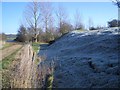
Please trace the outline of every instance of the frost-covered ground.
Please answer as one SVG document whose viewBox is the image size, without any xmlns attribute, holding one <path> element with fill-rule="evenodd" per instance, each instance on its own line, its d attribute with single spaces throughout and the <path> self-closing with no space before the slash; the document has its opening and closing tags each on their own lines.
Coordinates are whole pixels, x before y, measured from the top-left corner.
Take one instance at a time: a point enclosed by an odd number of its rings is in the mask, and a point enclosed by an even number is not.
<svg viewBox="0 0 120 90">
<path fill-rule="evenodd" d="M 120 75 L 120 62 L 119 60 L 120 56 L 118 55 L 120 48 L 120 37 L 119 35 L 120 29 L 116 28 L 107 28 L 103 30 L 85 31 L 81 31 L 83 32 L 77 31 L 72 31 L 72 32 L 65 35 L 58 40 L 56 42 L 49 46 L 45 49 L 41 50 L 39 54 L 41 56 L 46 56 L 46 60 L 47 62 L 53 60 L 56 64 L 55 70 L 54 73 L 54 87 L 63 88 L 93 88 L 114 87 L 118 87 L 120 84 L 120 79 L 119 81 Z"/>
</svg>

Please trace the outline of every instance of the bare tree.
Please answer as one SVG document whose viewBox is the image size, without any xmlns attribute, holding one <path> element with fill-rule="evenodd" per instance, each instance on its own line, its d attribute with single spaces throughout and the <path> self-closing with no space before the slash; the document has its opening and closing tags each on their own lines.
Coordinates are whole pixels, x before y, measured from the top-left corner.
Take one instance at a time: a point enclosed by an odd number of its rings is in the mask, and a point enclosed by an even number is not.
<svg viewBox="0 0 120 90">
<path fill-rule="evenodd" d="M 37 38 L 38 34 L 39 34 L 37 29 L 40 22 L 38 21 L 40 21 L 40 17 L 39 6 L 39 2 L 35 1 L 33 1 L 33 2 L 29 4 L 26 11 L 25 12 L 25 17 L 28 24 L 32 29 L 33 27 L 34 32 L 33 41 L 36 42 L 37 42 Z"/>
<path fill-rule="evenodd" d="M 120 20 L 120 0 L 116 0 L 112 2 L 118 7 L 118 20 Z"/>
<path fill-rule="evenodd" d="M 80 12 L 77 10 L 76 11 L 74 17 L 75 21 L 75 25 L 74 26 L 76 30 L 81 29 L 83 29 L 84 26 L 83 25 Z"/>
<path fill-rule="evenodd" d="M 120 0 L 116 0 L 112 2 L 114 3 L 114 4 L 118 6 L 119 9 L 120 7 Z"/>
<path fill-rule="evenodd" d="M 43 25 L 44 27 L 46 32 L 48 32 L 48 28 L 52 28 L 51 27 L 53 24 L 52 25 L 53 21 L 53 17 L 52 13 L 53 9 L 52 4 L 49 2 L 41 2 L 40 5 L 41 19 L 42 17 Z"/>
<path fill-rule="evenodd" d="M 90 17 L 88 21 L 89 25 L 89 31 L 92 26 L 93 28 L 93 21 Z"/>
<path fill-rule="evenodd" d="M 59 31 L 61 31 L 63 23 L 64 22 L 66 22 L 68 17 L 66 13 L 66 9 L 62 6 L 59 5 L 58 8 L 57 12 L 56 10 L 56 15 L 58 19 L 58 23 Z"/>
</svg>

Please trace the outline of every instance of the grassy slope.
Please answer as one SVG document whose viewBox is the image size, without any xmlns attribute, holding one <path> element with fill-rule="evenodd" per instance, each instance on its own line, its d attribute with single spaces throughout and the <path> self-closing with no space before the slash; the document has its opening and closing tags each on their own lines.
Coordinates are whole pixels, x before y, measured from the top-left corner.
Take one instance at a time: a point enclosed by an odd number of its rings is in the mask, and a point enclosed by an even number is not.
<svg viewBox="0 0 120 90">
<path fill-rule="evenodd" d="M 22 47 L 19 48 L 14 52 L 10 55 L 2 60 L 2 62 L 0 62 L 0 67 L 2 65 L 2 69 L 8 69 L 9 65 L 11 64 L 15 57 L 15 56 L 17 53 Z M 1 64 L 1 63 L 2 63 L 3 64 Z"/>
</svg>

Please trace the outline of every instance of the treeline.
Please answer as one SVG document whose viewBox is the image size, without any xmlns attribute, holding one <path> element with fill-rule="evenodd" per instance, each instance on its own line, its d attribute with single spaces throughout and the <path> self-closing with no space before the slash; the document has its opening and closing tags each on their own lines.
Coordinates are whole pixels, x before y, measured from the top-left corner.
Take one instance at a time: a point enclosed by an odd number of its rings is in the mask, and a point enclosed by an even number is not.
<svg viewBox="0 0 120 90">
<path fill-rule="evenodd" d="M 72 30 L 74 30 L 74 27 L 70 22 L 68 18 L 67 12 L 64 10 L 66 9 L 61 6 L 59 6 L 57 10 L 54 10 L 54 8 L 51 3 L 39 2 L 31 2 L 33 3 L 29 3 L 28 6 L 25 11 L 25 17 L 24 22 L 25 24 L 20 25 L 17 36 L 18 37 L 14 40 L 22 42 L 31 42 L 29 41 L 36 42 L 48 42 L 54 40 L 62 35 L 63 35 L 71 31 Z M 81 25 L 80 25 L 79 26 L 83 26 Z M 83 27 L 79 27 L 81 28 Z"/>
<path fill-rule="evenodd" d="M 35 33 L 33 28 L 27 28 L 23 25 L 21 25 L 18 31 L 17 38 L 14 40 L 21 42 L 34 42 L 35 41 L 34 38 Z M 49 32 L 44 32 L 41 28 L 37 28 L 38 33 L 37 38 L 37 42 L 48 42 L 55 39 L 59 36 L 59 33 L 58 32 L 54 30 L 54 31 L 49 30 Z"/>
<path fill-rule="evenodd" d="M 60 36 L 65 34 L 73 30 L 73 27 L 70 25 L 66 23 L 67 24 L 64 24 L 61 28 L 63 29 L 59 30 L 57 27 L 55 30 L 55 28 L 51 30 L 49 30 L 45 32 L 40 28 L 37 28 L 37 34 L 38 32 L 37 37 L 37 42 L 46 42 L 47 43 L 51 41 L 55 40 L 60 37 Z M 23 25 L 21 25 L 19 29 L 17 35 L 17 39 L 16 37 L 15 41 L 24 42 L 35 42 L 35 36 L 34 38 L 35 34 L 34 29 L 32 28 L 27 28 Z"/>
<path fill-rule="evenodd" d="M 25 42 L 49 42 L 56 39 L 65 34 L 73 30 L 79 30 L 84 29 L 85 26 L 84 25 L 81 18 L 80 12 L 77 9 L 74 17 L 74 24 L 71 24 L 69 17 L 66 10 L 63 6 L 59 6 L 55 11 L 55 9 L 52 5 L 51 3 L 43 2 L 32 2 L 28 4 L 28 6 L 25 11 L 24 20 L 24 24 L 20 25 L 17 36 L 16 41 Z M 117 20 L 113 20 L 108 22 L 108 27 L 116 27 L 120 25 Z M 89 26 L 89 30 L 94 30 L 103 28 L 104 27 L 99 27 Z"/>
<path fill-rule="evenodd" d="M 120 27 L 120 20 L 114 19 L 113 20 L 106 22 L 108 23 L 108 27 Z M 98 27 L 91 26 L 93 27 L 89 27 L 89 30 L 94 30 L 103 29 L 105 27 L 96 26 Z"/>
<path fill-rule="evenodd" d="M 69 24 L 65 23 L 62 27 L 61 25 L 61 29 L 57 28 L 51 29 L 53 30 L 47 30 L 49 31 L 45 32 L 40 28 L 37 28 L 38 33 L 37 38 L 37 42 L 47 42 L 47 43 L 51 41 L 55 40 L 61 36 L 61 35 L 65 35 L 64 34 L 69 32 L 75 29 L 77 30 L 84 29 L 82 28 L 73 28 L 73 26 Z M 18 31 L 17 38 L 14 40 L 21 42 L 34 42 L 35 41 L 34 38 L 34 33 L 35 33 L 33 28 L 27 28 L 23 25 L 21 25 Z M 120 21 L 119 21 L 115 19 L 113 20 L 108 22 L 108 27 L 120 27 Z M 94 30 L 103 29 L 103 27 L 90 27 L 89 30 Z M 1 36 L 4 41 L 6 39 L 6 35 L 4 33 L 0 35 L 0 38 Z"/>
</svg>

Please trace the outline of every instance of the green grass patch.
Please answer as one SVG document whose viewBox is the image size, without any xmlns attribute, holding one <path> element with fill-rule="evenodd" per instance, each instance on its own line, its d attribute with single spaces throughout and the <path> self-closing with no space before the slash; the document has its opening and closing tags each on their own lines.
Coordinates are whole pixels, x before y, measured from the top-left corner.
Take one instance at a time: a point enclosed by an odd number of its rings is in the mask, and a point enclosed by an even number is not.
<svg viewBox="0 0 120 90">
<path fill-rule="evenodd" d="M 32 43 L 32 47 L 35 53 L 36 52 L 37 53 L 40 48 L 40 43 L 39 42 L 37 43 L 33 42 L 35 43 Z"/>
<path fill-rule="evenodd" d="M 45 43 L 37 42 L 38 43 L 34 42 L 33 41 L 32 46 L 33 50 L 35 54 L 36 55 L 40 49 L 40 45 L 44 44 L 48 44 L 49 43 Z M 35 59 L 35 63 L 37 66 L 40 62 L 40 60 L 37 56 Z"/>
<path fill-rule="evenodd" d="M 48 44 L 49 43 L 37 42 L 33 42 L 32 45 L 32 47 L 35 53 L 36 52 L 37 54 L 38 50 L 40 50 L 40 45 L 44 44 Z"/>
<path fill-rule="evenodd" d="M 54 80 L 53 74 L 51 74 L 47 76 L 47 80 L 46 85 L 47 83 L 46 88 L 48 88 L 48 90 L 52 90 L 53 78 Z"/>
<path fill-rule="evenodd" d="M 7 40 L 12 40 L 16 39 L 16 37 L 8 37 Z"/>
<path fill-rule="evenodd" d="M 17 53 L 22 47 L 19 48 L 14 52 L 10 55 L 4 58 L 0 63 L 0 68 L 2 65 L 2 69 L 8 69 L 9 68 L 9 64 L 10 66 L 13 61 L 14 61 L 15 57 L 15 56 Z"/>
<path fill-rule="evenodd" d="M 35 60 L 35 65 L 37 65 L 41 62 L 40 61 L 37 57 Z"/>
<path fill-rule="evenodd" d="M 81 29 L 77 30 L 74 30 L 78 32 L 83 32 L 87 30 Z"/>
</svg>

